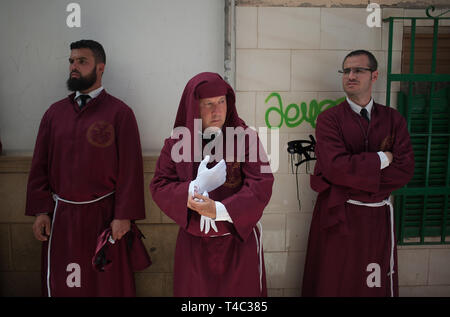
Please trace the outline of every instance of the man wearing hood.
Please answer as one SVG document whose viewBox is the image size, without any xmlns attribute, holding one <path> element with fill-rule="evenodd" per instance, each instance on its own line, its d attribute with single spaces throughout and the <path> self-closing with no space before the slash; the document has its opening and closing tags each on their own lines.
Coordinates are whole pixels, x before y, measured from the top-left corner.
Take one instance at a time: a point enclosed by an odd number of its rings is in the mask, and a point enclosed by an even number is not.
<svg viewBox="0 0 450 317">
<path fill-rule="evenodd" d="M 192 78 L 187 84 L 182 96 L 173 130 L 182 129 L 188 132 L 181 139 L 179 134 L 173 133 L 171 138 L 166 139 L 157 163 L 154 178 L 149 186 L 154 200 L 163 211 L 180 226 L 175 253 L 174 278 L 174 296 L 244 296 L 248 297 L 267 296 L 264 261 L 261 242 L 261 227 L 258 223 L 271 196 L 273 180 L 266 155 L 255 132 L 247 127 L 236 111 L 234 91 L 217 73 L 201 73 Z M 208 131 L 214 133 L 215 138 L 211 141 L 207 140 Z M 245 130 L 244 143 L 237 142 L 241 137 Z M 186 145 L 179 152 L 179 143 Z"/>
</svg>

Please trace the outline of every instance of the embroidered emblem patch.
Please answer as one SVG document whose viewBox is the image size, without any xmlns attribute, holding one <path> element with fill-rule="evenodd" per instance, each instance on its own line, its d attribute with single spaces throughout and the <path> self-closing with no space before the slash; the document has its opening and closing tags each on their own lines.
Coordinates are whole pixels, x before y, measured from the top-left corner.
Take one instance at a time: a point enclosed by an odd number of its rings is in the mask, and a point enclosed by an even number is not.
<svg viewBox="0 0 450 317">
<path fill-rule="evenodd" d="M 104 148 L 109 146 L 113 143 L 115 135 L 113 125 L 105 121 L 97 121 L 91 125 L 88 129 L 87 134 L 87 139 L 90 144 L 94 146 Z"/>
<path fill-rule="evenodd" d="M 240 168 L 240 162 L 232 162 L 228 163 L 227 161 L 227 173 L 226 182 L 222 185 L 229 188 L 234 188 L 242 184 L 242 178 Z"/>
</svg>

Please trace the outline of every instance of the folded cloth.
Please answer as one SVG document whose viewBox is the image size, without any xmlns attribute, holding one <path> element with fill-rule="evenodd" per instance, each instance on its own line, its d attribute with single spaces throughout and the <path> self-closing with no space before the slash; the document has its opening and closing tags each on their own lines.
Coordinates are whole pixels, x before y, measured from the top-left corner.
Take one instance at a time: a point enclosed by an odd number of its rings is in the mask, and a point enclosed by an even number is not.
<svg viewBox="0 0 450 317">
<path fill-rule="evenodd" d="M 126 233 L 122 239 L 126 241 L 128 255 L 131 265 L 133 271 L 139 271 L 144 269 L 151 265 L 152 263 L 149 255 L 142 240 L 144 236 L 135 223 L 131 223 L 130 231 Z M 116 242 L 112 238 L 112 231 L 110 227 L 102 232 L 97 239 L 96 251 L 92 259 L 92 264 L 95 270 L 102 272 L 106 270 L 112 263 L 111 257 L 107 256 L 113 251 L 113 249 L 118 247 Z"/>
</svg>

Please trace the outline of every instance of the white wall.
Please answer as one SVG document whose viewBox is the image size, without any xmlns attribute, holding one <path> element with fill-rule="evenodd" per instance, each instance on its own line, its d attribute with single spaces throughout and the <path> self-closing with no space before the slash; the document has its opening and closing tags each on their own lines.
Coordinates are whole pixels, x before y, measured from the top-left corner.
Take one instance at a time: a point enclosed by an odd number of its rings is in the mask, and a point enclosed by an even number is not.
<svg viewBox="0 0 450 317">
<path fill-rule="evenodd" d="M 170 133 L 184 86 L 191 77 L 202 71 L 214 71 L 223 75 L 224 47 L 224 0 L 134 0 L 130 1 L 110 0 L 89 1 L 85 0 L 64 1 L 52 0 L 0 0 L 0 37 L 1 41 L 0 58 L 0 138 L 6 153 L 21 151 L 29 152 L 33 150 L 40 119 L 47 108 L 53 103 L 69 94 L 65 85 L 68 73 L 69 44 L 82 38 L 98 40 L 105 47 L 107 61 L 103 84 L 108 92 L 121 99 L 133 109 L 138 121 L 143 151 L 149 154 L 159 154 L 163 141 Z M 69 28 L 66 24 L 66 6 L 73 1 L 81 6 L 81 28 Z"/>
</svg>

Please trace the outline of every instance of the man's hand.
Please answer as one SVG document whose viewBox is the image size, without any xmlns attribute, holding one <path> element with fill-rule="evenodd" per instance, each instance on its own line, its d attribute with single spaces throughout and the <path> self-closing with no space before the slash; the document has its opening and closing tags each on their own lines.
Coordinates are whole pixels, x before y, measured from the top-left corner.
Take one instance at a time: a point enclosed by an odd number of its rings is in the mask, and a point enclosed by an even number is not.
<svg viewBox="0 0 450 317">
<path fill-rule="evenodd" d="M 114 219 L 111 223 L 112 234 L 112 238 L 115 240 L 120 240 L 130 229 L 131 223 L 130 225 L 130 220 L 126 219 Z"/>
<path fill-rule="evenodd" d="M 389 161 L 389 164 L 392 163 L 393 159 L 393 154 L 391 152 L 387 151 L 384 152 L 384 153 L 387 157 Z"/>
<path fill-rule="evenodd" d="M 50 235 L 51 229 L 51 221 L 49 216 L 45 214 L 42 214 L 37 216 L 33 225 L 33 232 L 36 239 L 40 241 L 47 241 Z"/>
<path fill-rule="evenodd" d="M 189 195 L 188 198 L 187 207 L 195 211 L 201 215 L 214 219 L 216 218 L 216 210 L 215 201 L 206 196 L 200 195 L 199 193 L 195 193 L 194 196 Z M 194 198 L 200 199 L 204 201 L 195 201 Z"/>
</svg>

